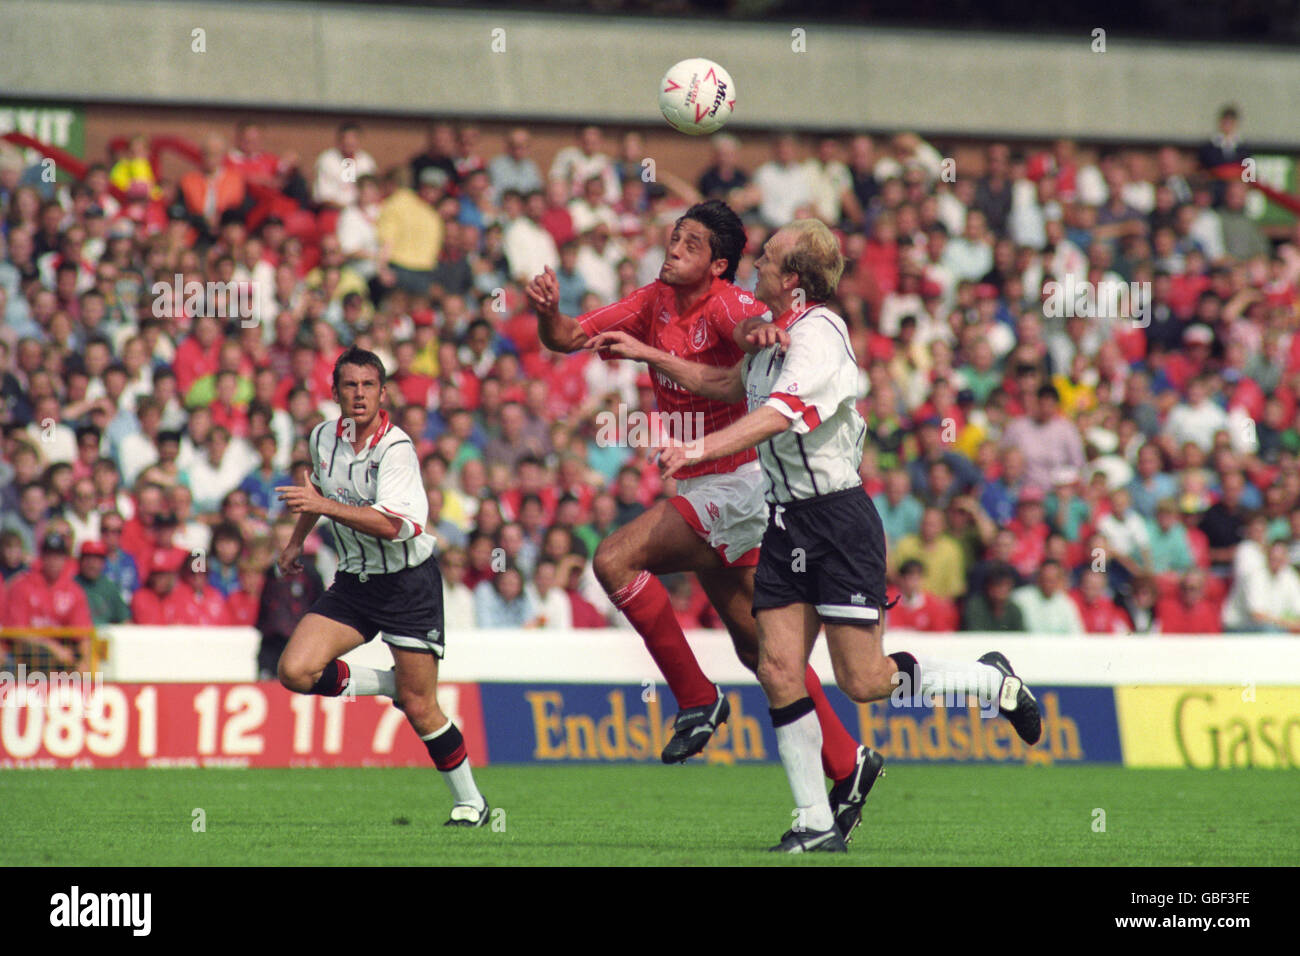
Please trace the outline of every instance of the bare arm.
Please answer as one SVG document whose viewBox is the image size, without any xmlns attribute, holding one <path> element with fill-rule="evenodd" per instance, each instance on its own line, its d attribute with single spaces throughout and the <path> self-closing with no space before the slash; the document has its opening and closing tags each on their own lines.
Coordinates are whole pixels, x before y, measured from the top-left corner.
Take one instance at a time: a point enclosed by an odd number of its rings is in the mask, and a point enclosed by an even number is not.
<svg viewBox="0 0 1300 956">
<path fill-rule="evenodd" d="M 386 540 L 396 540 L 401 532 L 402 520 L 383 513 L 372 507 L 344 504 L 322 496 L 305 475 L 303 484 L 277 487 L 276 491 L 280 500 L 284 501 L 288 509 L 299 516 L 291 544 L 296 542 L 300 544 L 320 516 L 325 516 L 356 531 Z"/>
<path fill-rule="evenodd" d="M 742 418 L 723 429 L 706 435 L 701 439 L 686 445 L 669 447 L 662 450 L 659 460 L 662 477 L 666 479 L 688 464 L 716 459 L 755 446 L 787 430 L 792 421 L 771 406 L 762 406 L 747 414 Z"/>
<path fill-rule="evenodd" d="M 730 402 L 741 402 L 745 396 L 740 363 L 730 367 L 715 367 L 685 360 L 653 347 L 623 332 L 605 332 L 591 339 L 588 344 L 589 348 L 607 351 L 617 357 L 644 362 L 695 394 L 705 397 Z"/>
<path fill-rule="evenodd" d="M 555 274 L 548 266 L 542 273 L 534 277 L 527 285 L 525 291 L 537 314 L 539 339 L 544 346 L 552 351 L 569 353 L 585 346 L 588 337 L 575 319 L 558 312 L 559 290 Z"/>
</svg>

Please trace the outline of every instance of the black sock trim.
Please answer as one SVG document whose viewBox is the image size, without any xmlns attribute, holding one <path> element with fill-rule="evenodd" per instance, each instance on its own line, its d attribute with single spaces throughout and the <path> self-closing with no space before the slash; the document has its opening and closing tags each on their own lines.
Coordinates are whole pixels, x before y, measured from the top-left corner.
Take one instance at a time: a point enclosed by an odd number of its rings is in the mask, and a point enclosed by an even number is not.
<svg viewBox="0 0 1300 956">
<path fill-rule="evenodd" d="M 775 709 L 769 708 L 769 713 L 774 727 L 781 727 L 795 722 L 816 709 L 811 697 L 805 697 L 784 707 Z"/>
<path fill-rule="evenodd" d="M 340 670 L 343 669 L 343 680 L 348 676 L 348 669 L 346 664 L 336 659 L 329 662 L 324 669 L 320 677 L 311 688 L 309 693 L 325 696 L 339 696 L 343 690 L 340 678 Z"/>
<path fill-rule="evenodd" d="M 432 739 L 424 741 L 430 757 L 440 771 L 451 771 L 463 763 L 467 756 L 463 735 L 455 724 L 451 724 L 448 729 Z"/>
<path fill-rule="evenodd" d="M 914 656 L 906 652 L 897 652 L 887 656 L 896 664 L 898 672 L 904 675 L 907 682 L 907 688 L 910 692 L 910 696 L 915 696 L 919 691 L 918 675 L 919 671 L 919 666 Z M 898 688 L 897 682 L 894 686 Z"/>
</svg>

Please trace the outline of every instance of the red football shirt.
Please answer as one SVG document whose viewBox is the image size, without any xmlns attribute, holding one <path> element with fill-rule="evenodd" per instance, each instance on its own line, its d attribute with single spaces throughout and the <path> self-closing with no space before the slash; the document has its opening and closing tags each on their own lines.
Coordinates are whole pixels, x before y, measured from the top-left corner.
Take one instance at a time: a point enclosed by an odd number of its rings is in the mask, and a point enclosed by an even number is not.
<svg viewBox="0 0 1300 956">
<path fill-rule="evenodd" d="M 745 355 L 733 339 L 735 327 L 748 318 L 768 313 L 767 307 L 731 283 L 716 277 L 706 295 L 684 314 L 678 314 L 673 287 L 658 280 L 640 288 L 622 300 L 579 317 L 578 322 L 588 337 L 612 330 L 623 331 L 656 348 L 682 358 L 715 367 L 733 367 Z M 722 429 L 747 414 L 745 402 L 728 403 L 695 395 L 661 374 L 652 370 L 652 379 L 658 407 L 670 436 L 680 440 L 684 424 L 701 414 L 702 432 L 688 436 L 691 440 Z M 741 464 L 757 459 L 753 448 L 726 457 L 681 468 L 679 478 L 734 471 Z"/>
<path fill-rule="evenodd" d="M 38 567 L 14 577 L 5 594 L 2 622 L 8 627 L 92 627 L 92 622 L 88 602 L 84 592 L 66 572 L 51 585 L 45 579 Z M 68 561 L 69 568 L 75 568 L 75 562 Z"/>
</svg>

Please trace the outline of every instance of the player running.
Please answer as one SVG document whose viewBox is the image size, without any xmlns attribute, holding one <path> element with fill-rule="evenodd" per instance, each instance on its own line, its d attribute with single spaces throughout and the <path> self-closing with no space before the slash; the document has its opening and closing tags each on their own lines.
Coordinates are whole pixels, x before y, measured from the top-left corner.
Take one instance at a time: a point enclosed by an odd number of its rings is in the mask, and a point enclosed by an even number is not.
<svg viewBox="0 0 1300 956">
<path fill-rule="evenodd" d="M 304 541 L 322 515 L 330 519 L 341 562 L 334 582 L 298 624 L 279 660 L 280 683 L 293 692 L 326 696 L 382 695 L 392 698 L 420 737 L 455 798 L 447 826 L 480 827 L 488 821 L 489 807 L 474 781 L 462 734 L 437 704 L 438 661 L 444 654 L 442 582 L 434 552 L 434 539 L 424 534 L 429 507 L 413 442 L 380 408 L 385 401 L 385 368 L 375 353 L 352 347 L 339 356 L 333 372 L 333 393 L 343 417 L 317 425 L 309 437 L 312 472 L 302 485 L 277 487 L 278 496 L 298 518 L 291 538 L 277 560 L 282 573 L 298 572 Z M 389 645 L 396 666 L 384 671 L 349 665 L 338 658 L 378 635 Z"/>
<path fill-rule="evenodd" d="M 729 703 L 702 671 L 678 623 L 667 592 L 655 575 L 692 570 L 728 629 L 741 662 L 752 671 L 758 666 L 757 630 L 752 611 L 755 566 L 766 520 L 763 504 L 762 471 L 751 448 L 738 446 L 735 453 L 681 466 L 675 498 L 660 502 L 601 542 L 593 559 L 593 570 L 607 594 L 641 636 L 678 702 L 673 735 L 661 753 L 664 763 L 681 762 L 702 750 L 717 727 L 729 717 Z M 754 346 L 747 339 L 769 309 L 732 283 L 746 240 L 741 220 L 724 202 L 712 201 L 693 205 L 674 225 L 659 278 L 620 301 L 575 318 L 558 313 L 559 287 L 551 269 L 531 280 L 526 291 L 538 315 L 540 342 L 553 351 L 568 352 L 594 345 L 593 338 L 614 330 L 669 353 L 702 370 L 726 373 Z M 857 744 L 833 711 L 813 669 L 804 668 L 803 696 L 811 700 L 821 727 L 821 765 L 834 784 L 831 794 L 837 825 L 846 840 L 860 821 L 863 803 L 883 764 L 880 754 Z M 741 394 L 724 399 L 692 395 L 662 373 L 652 376 L 658 407 L 670 436 L 681 441 L 685 423 L 703 422 L 688 439 L 725 428 L 746 414 Z"/>
<path fill-rule="evenodd" d="M 866 426 L 855 409 L 859 369 L 842 319 L 822 304 L 834 291 L 844 267 L 838 243 L 828 228 L 818 220 L 798 220 L 771 236 L 757 262 L 757 297 L 771 307 L 775 322 L 754 335 L 765 347 L 730 368 L 700 366 L 662 352 L 647 356 L 654 368 L 696 393 L 726 401 L 746 399 L 751 412 L 723 429 L 706 435 L 696 448 L 666 447 L 659 460 L 664 478 L 747 449 L 758 448 L 770 512 L 755 580 L 754 608 L 759 633 L 758 677 L 768 697 L 780 755 L 796 799 L 798 822 L 772 850 L 794 852 L 846 850 L 816 765 L 822 736 L 803 677 L 820 627 L 824 625 L 837 684 L 856 702 L 884 699 L 900 684 L 914 695 L 977 695 L 981 702 L 996 702 L 1026 744 L 1036 744 L 1042 732 L 1038 703 L 1001 654 L 990 652 L 971 665 L 882 652 L 885 593 L 885 538 L 879 516 L 862 486 L 858 471 Z M 598 338 L 596 345 L 617 351 L 645 351 L 616 333 Z M 788 350 L 783 351 L 782 330 L 788 337 Z"/>
</svg>

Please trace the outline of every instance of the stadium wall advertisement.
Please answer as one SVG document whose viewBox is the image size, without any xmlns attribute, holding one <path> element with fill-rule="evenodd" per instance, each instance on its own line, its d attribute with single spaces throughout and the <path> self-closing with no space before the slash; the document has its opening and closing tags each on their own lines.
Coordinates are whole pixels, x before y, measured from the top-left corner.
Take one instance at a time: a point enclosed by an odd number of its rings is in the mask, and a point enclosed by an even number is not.
<svg viewBox="0 0 1300 956">
<path fill-rule="evenodd" d="M 386 698 L 324 698 L 291 694 L 274 682 L 229 684 L 100 684 L 83 691 L 54 690 L 17 697 L 12 689 L 0 697 L 0 769 L 125 767 L 366 766 L 426 766 L 429 759 L 399 710 Z M 1038 765 L 1101 762 L 1143 767 L 1240 768 L 1300 768 L 1300 688 L 1259 688 L 1251 695 L 1236 687 L 1045 687 L 1038 687 L 1045 731 L 1040 745 L 1027 749 L 1005 721 L 986 717 L 973 700 L 966 706 L 900 706 L 888 700 L 857 706 L 837 694 L 832 700 L 849 729 L 892 762 L 992 763 Z M 440 688 L 440 703 L 462 729 L 472 761 L 479 766 L 494 763 L 654 762 L 670 735 L 675 706 L 670 695 L 653 693 L 641 686 L 602 684 L 455 684 Z M 748 685 L 727 691 L 733 714 L 699 758 L 713 765 L 776 760 L 776 744 L 760 688 Z"/>
<path fill-rule="evenodd" d="M 920 646 L 935 657 L 965 660 L 1001 644 L 1037 693 L 1044 716 L 1044 738 L 1033 749 L 1024 746 L 1009 725 L 973 700 L 937 702 L 890 700 L 858 706 L 834 688 L 823 642 L 812 656 L 838 714 L 852 733 L 894 762 L 995 763 L 1028 765 L 1106 763 L 1137 767 L 1300 768 L 1300 657 L 1294 637 L 1067 638 L 994 635 L 917 635 L 894 631 L 886 637 L 886 649 Z M 255 680 L 256 632 L 246 628 L 123 628 L 109 629 L 106 673 L 53 683 L 31 674 L 0 673 L 0 769 L 69 767 L 428 766 L 427 753 L 388 698 L 334 699 L 291 694 L 275 682 Z M 639 641 L 629 631 L 502 631 L 461 634 L 443 663 L 440 703 L 462 729 L 474 764 L 655 762 L 670 733 L 676 704 Z M 727 692 L 733 713 L 699 759 L 715 764 L 777 761 L 776 744 L 762 691 L 738 662 L 725 633 L 691 632 L 691 642 L 704 668 Z M 391 654 L 377 641 L 347 654 L 351 663 L 391 667 Z"/>
</svg>

